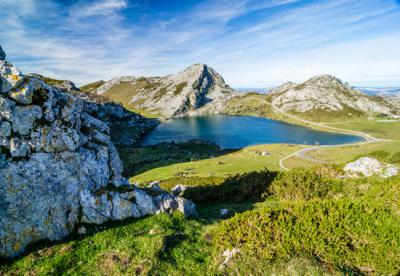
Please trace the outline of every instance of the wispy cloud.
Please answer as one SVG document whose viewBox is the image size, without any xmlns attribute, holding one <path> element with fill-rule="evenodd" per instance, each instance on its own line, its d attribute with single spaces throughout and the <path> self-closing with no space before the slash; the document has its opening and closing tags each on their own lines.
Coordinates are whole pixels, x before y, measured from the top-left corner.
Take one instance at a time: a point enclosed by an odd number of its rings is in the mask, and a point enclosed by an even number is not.
<svg viewBox="0 0 400 276">
<path fill-rule="evenodd" d="M 288 80 L 301 80 L 319 73 L 331 73 L 352 82 L 374 80 L 383 84 L 386 75 L 393 81 L 393 76 L 400 76 L 400 56 L 396 48 L 400 43 L 400 10 L 398 1 L 358 0 L 339 0 L 335 1 L 321 0 L 308 1 L 302 0 L 203 0 L 189 5 L 192 1 L 185 1 L 178 5 L 174 0 L 170 2 L 143 0 L 139 1 L 117 0 L 66 1 L 46 0 L 0 0 L 0 42 L 11 60 L 27 72 L 37 72 L 54 77 L 70 79 L 80 84 L 121 75 L 162 75 L 181 70 L 193 63 L 200 62 L 208 63 L 222 73 L 229 83 L 236 86 L 245 86 L 272 81 L 276 83 Z"/>
<path fill-rule="evenodd" d="M 80 4 L 73 8 L 72 8 L 70 13 L 72 16 L 79 17 L 86 17 L 97 16 L 101 15 L 102 16 L 106 16 L 116 12 L 127 7 L 128 5 L 127 1 L 123 0 L 105 0 L 97 2 L 96 2 L 84 5 L 80 5 Z"/>
</svg>

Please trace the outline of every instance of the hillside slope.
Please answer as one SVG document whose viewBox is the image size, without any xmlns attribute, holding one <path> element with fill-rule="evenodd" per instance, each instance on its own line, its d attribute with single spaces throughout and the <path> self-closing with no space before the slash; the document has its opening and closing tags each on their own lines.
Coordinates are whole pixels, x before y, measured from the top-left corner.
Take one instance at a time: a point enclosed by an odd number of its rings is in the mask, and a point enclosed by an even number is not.
<svg viewBox="0 0 400 276">
<path fill-rule="evenodd" d="M 184 115 L 188 112 L 200 109 L 206 106 L 212 108 L 218 109 L 224 101 L 232 96 L 233 90 L 227 85 L 222 77 L 213 69 L 204 64 L 195 64 L 181 72 L 164 77 L 151 77 L 147 78 L 143 77 L 138 78 L 132 77 L 127 77 L 115 78 L 106 82 L 93 92 L 123 104 L 128 108 L 133 109 L 143 110 L 166 117 L 172 117 Z"/>
</svg>

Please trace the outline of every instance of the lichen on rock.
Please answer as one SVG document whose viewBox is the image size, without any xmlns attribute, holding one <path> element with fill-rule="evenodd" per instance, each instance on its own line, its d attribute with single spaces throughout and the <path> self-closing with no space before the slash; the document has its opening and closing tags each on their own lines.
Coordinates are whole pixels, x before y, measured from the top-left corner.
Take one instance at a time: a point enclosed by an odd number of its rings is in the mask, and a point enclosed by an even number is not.
<svg viewBox="0 0 400 276">
<path fill-rule="evenodd" d="M 119 220 L 164 212 L 180 211 L 189 216 L 196 213 L 194 204 L 190 201 L 163 192 L 163 197 L 152 196 L 130 184 L 122 175 L 122 164 L 112 139 L 112 123 L 118 121 L 132 125 L 141 133 L 153 126 L 154 122 L 148 123 L 136 114 L 128 114 L 116 105 L 100 104 L 86 100 L 78 94 L 74 95 L 47 84 L 41 79 L 34 76 L 25 76 L 9 62 L 1 59 L 0 64 L 0 220 L 0 257 L 14 257 L 24 251 L 27 245 L 42 240 L 58 240 L 73 232 L 82 223 L 100 224 L 110 220 Z M 135 135 L 129 142 L 135 141 L 140 135 Z M 4 57 L 0 46 L 0 59 Z"/>
</svg>

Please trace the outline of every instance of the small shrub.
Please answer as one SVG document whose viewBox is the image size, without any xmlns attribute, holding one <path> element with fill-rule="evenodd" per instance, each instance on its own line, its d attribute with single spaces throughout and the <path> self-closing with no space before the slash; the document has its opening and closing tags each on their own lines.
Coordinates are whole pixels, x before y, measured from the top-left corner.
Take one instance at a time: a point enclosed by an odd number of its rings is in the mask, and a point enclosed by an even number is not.
<svg viewBox="0 0 400 276">
<path fill-rule="evenodd" d="M 400 152 L 396 152 L 398 153 L 395 153 L 388 158 L 388 162 L 394 164 L 400 164 Z"/>
<path fill-rule="evenodd" d="M 386 162 L 388 158 L 390 155 L 391 154 L 385 151 L 374 151 L 367 154 L 361 155 L 360 155 L 354 158 L 353 161 L 355 161 L 362 157 L 368 156 L 369 157 L 376 158 L 378 160 L 382 162 Z"/>
</svg>

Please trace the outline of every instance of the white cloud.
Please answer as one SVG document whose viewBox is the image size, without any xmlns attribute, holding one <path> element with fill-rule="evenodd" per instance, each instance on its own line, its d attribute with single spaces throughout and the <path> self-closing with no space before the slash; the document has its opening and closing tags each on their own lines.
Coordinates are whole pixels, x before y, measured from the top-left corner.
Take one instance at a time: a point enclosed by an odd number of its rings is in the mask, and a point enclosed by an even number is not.
<svg viewBox="0 0 400 276">
<path fill-rule="evenodd" d="M 161 75 L 175 72 L 197 62 L 207 63 L 222 73 L 228 83 L 238 86 L 295 80 L 303 80 L 314 74 L 329 73 L 337 75 L 347 81 L 375 80 L 381 82 L 386 78 L 400 75 L 399 69 L 395 65 L 400 63 L 400 56 L 388 43 L 398 43 L 399 31 L 389 30 L 392 25 L 399 24 L 398 6 L 390 1 L 383 5 L 381 1 L 373 0 L 354 6 L 354 1 L 348 0 L 327 1 L 323 0 L 307 4 L 297 0 L 206 0 L 172 17 L 165 13 L 153 14 L 151 1 L 130 2 L 123 0 L 79 1 L 72 5 L 66 6 L 55 0 L 0 0 L 0 39 L 10 59 L 25 72 L 36 72 L 59 78 L 70 79 L 80 84 L 101 79 L 107 79 L 120 75 Z"/>
<path fill-rule="evenodd" d="M 102 0 L 104 1 L 99 1 L 89 4 L 79 4 L 75 7 L 72 10 L 71 14 L 77 17 L 88 17 L 102 15 L 108 15 L 120 10 L 126 8 L 128 5 L 127 1 L 123 0 Z"/>
</svg>

